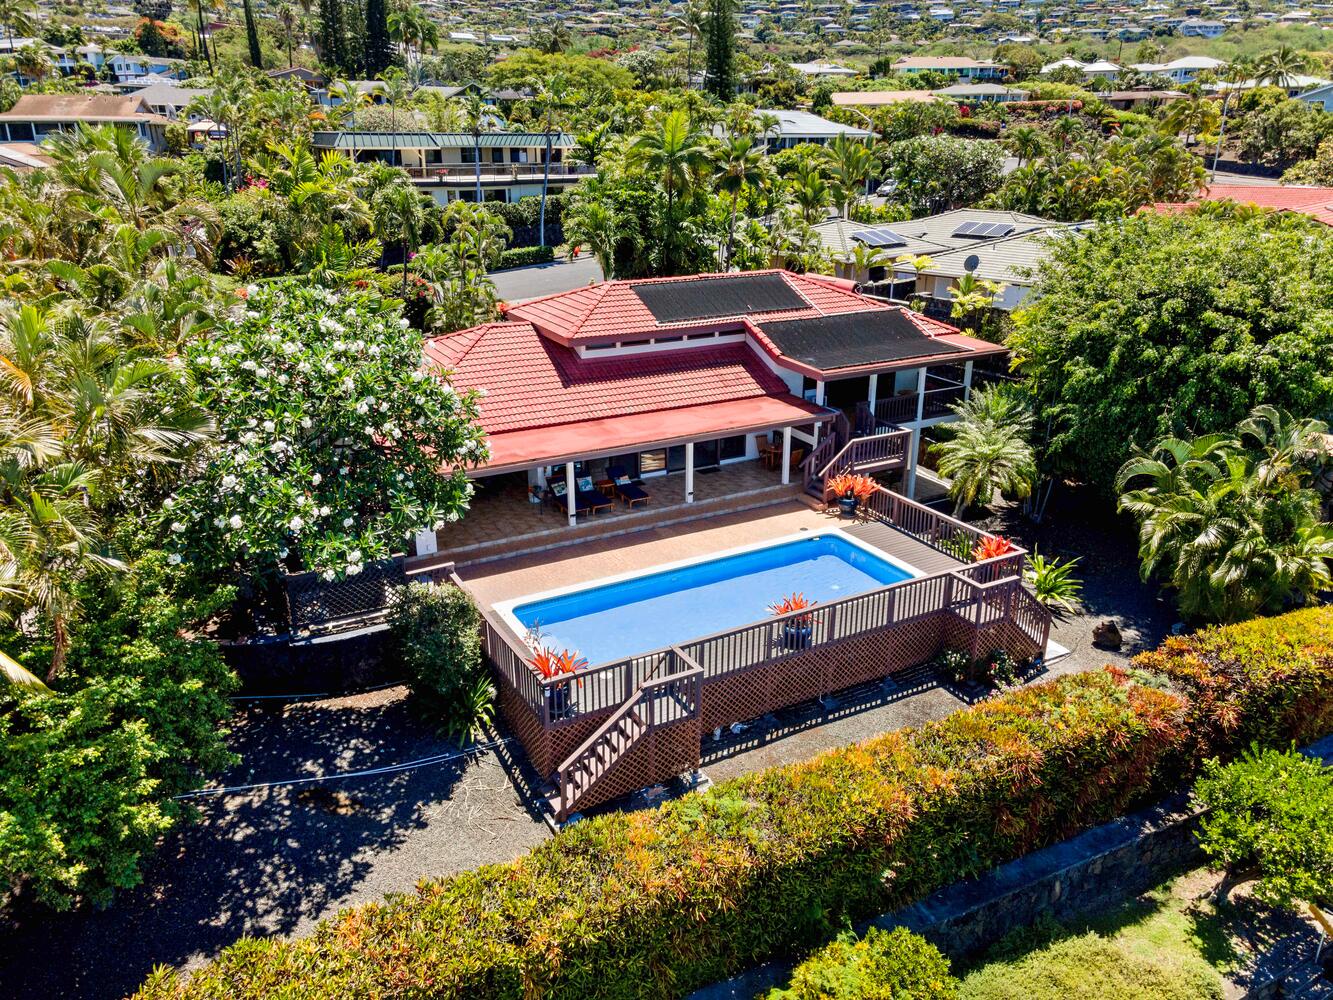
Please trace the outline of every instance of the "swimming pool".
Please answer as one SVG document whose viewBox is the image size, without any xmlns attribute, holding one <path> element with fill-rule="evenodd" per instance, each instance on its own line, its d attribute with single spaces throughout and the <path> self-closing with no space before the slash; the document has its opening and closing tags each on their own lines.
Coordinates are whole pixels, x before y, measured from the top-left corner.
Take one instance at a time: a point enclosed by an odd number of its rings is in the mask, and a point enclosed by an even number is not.
<svg viewBox="0 0 1333 1000">
<path fill-rule="evenodd" d="M 578 651 L 592 665 L 635 655 L 769 618 L 768 605 L 796 591 L 822 604 L 920 576 L 920 572 L 840 532 L 796 536 L 648 571 L 530 596 L 495 605 L 520 634 L 538 626 L 545 645 Z"/>
</svg>

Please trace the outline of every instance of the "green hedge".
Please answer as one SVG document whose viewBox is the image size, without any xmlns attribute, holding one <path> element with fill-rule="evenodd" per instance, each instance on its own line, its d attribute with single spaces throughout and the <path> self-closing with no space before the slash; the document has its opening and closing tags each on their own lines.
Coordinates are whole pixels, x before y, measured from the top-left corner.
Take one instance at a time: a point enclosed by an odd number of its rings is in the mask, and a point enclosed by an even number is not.
<svg viewBox="0 0 1333 1000">
<path fill-rule="evenodd" d="M 554 248 L 548 245 L 546 246 L 516 247 L 507 249 L 501 253 L 497 269 L 505 269 L 549 262 L 554 259 Z"/>
<path fill-rule="evenodd" d="M 941 952 L 924 938 L 901 927 L 887 931 L 874 927 L 860 940 L 845 935 L 820 950 L 796 967 L 787 988 L 770 990 L 767 1000 L 958 1000 L 958 981 L 951 975 L 949 962 Z"/>
<path fill-rule="evenodd" d="M 946 885 L 1119 815 L 1176 785 L 1196 768 L 1217 710 L 1163 687 L 1159 676 L 1109 668 L 1034 685 L 916 728 L 897 731 L 813 759 L 732 780 L 649 812 L 617 813 L 579 823 L 514 862 L 419 884 L 417 891 L 344 912 L 306 938 L 240 942 L 184 982 L 162 969 L 144 986 L 143 998 L 390 995 L 421 997 L 676 997 L 774 954 L 802 949 L 827 938 L 841 921 L 899 907 Z M 1327 643 L 1304 638 L 1333 629 L 1333 608 L 1205 633 L 1195 641 L 1216 660 L 1243 659 L 1249 649 L 1284 652 L 1283 669 L 1241 669 L 1252 690 L 1236 699 L 1238 715 L 1227 734 L 1291 717 L 1278 706 L 1303 700 L 1310 718 L 1329 718 L 1333 684 L 1313 701 L 1302 694 L 1330 669 Z M 1171 661 L 1144 663 L 1183 676 Z"/>
</svg>

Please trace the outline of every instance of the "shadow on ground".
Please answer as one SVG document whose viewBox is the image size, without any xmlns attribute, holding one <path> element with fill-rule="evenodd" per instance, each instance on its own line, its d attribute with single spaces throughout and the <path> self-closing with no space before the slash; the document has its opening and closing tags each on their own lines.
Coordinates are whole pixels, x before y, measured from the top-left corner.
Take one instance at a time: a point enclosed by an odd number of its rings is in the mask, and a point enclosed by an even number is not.
<svg viewBox="0 0 1333 1000">
<path fill-rule="evenodd" d="M 448 873 L 513 858 L 545 837 L 545 829 L 515 791 L 511 775 L 526 784 L 531 780 L 508 745 L 477 752 L 461 752 L 444 762 L 400 773 L 269 789 L 200 800 L 201 821 L 169 835 L 149 864 L 142 886 L 118 895 L 109 908 L 58 914 L 36 909 L 20 915 L 0 946 L 0 993 L 15 997 L 104 998 L 132 992 L 157 963 L 181 968 L 197 965 L 243 935 L 283 935 L 304 932 L 342 907 L 411 888 L 421 876 Z M 228 786 L 340 771 L 359 770 L 458 751 L 411 712 L 401 689 L 317 704 L 244 710 L 238 715 L 232 745 L 245 763 L 218 782 Z M 482 745 L 501 736 L 489 733 Z"/>
</svg>

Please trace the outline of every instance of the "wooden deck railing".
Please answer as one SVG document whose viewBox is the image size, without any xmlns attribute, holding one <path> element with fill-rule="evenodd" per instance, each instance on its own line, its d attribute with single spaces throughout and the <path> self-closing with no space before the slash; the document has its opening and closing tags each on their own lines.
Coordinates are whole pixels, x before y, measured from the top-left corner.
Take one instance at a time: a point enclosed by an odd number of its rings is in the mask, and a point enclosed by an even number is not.
<svg viewBox="0 0 1333 1000">
<path fill-rule="evenodd" d="M 948 607 L 978 626 L 997 620 L 993 612 L 980 609 L 1007 585 L 1020 590 L 1024 550 L 1020 548 L 986 561 L 966 563 L 975 544 L 988 536 L 979 529 L 881 488 L 866 506 L 870 513 L 930 546 L 960 559 L 956 568 L 785 615 L 741 626 L 679 644 L 679 648 L 699 664 L 707 680 L 860 634 L 906 623 Z M 546 729 L 560 729 L 587 715 L 621 707 L 640 686 L 671 666 L 672 650 L 668 648 L 592 666 L 571 677 L 542 679 L 527 662 L 530 655 L 512 637 L 512 631 L 492 619 L 490 611 L 483 609 L 483 650 Z"/>
<path fill-rule="evenodd" d="M 643 741 L 652 739 L 659 727 L 697 718 L 699 714 L 703 671 L 679 647 L 671 647 L 669 660 L 670 668 L 665 675 L 646 679 L 637 686 L 634 693 L 582 744 L 557 766 L 555 779 L 559 794 L 554 806 L 556 821 L 563 822 L 598 781 Z M 652 759 L 645 762 L 645 774 L 656 774 Z"/>
</svg>

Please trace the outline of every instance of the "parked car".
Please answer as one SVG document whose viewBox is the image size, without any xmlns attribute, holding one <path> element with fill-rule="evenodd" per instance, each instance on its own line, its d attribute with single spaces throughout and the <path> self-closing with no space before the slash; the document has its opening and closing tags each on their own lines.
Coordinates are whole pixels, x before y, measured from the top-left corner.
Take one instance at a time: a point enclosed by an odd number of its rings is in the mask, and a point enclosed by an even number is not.
<svg viewBox="0 0 1333 1000">
<path fill-rule="evenodd" d="M 880 184 L 875 193 L 880 197 L 890 197 L 895 194 L 899 183 L 895 180 L 889 179 Z"/>
</svg>

